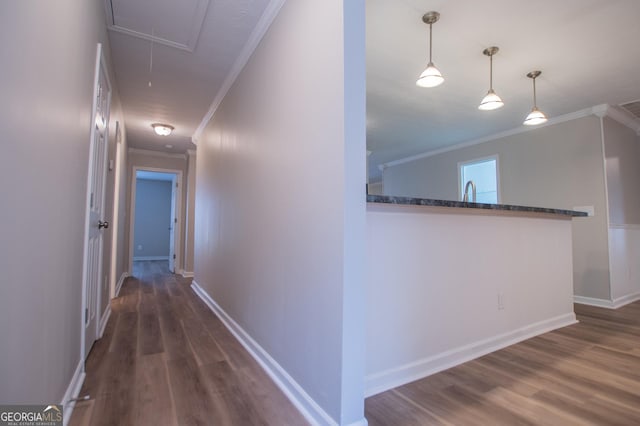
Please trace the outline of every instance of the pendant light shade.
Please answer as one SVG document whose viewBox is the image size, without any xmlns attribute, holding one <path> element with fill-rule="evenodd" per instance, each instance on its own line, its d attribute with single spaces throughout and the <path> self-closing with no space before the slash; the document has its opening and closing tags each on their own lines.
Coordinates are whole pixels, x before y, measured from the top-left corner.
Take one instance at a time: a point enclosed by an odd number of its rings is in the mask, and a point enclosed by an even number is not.
<svg viewBox="0 0 640 426">
<path fill-rule="evenodd" d="M 478 107 L 478 109 L 483 110 L 493 110 L 501 107 L 505 104 L 500 97 L 499 97 L 491 88 L 482 100 L 481 103 Z"/>
<path fill-rule="evenodd" d="M 524 122 L 525 125 L 536 125 L 541 124 L 547 121 L 546 117 L 540 110 L 535 107 L 534 107 L 530 113 L 529 113 Z"/>
<path fill-rule="evenodd" d="M 427 87 L 425 88 L 435 87 L 443 83 L 444 79 L 440 71 L 430 62 L 427 67 L 420 76 L 416 83 L 419 87 Z"/>
<path fill-rule="evenodd" d="M 444 79 L 440 71 L 435 66 L 432 61 L 432 27 L 433 23 L 437 22 L 440 16 L 439 12 L 432 11 L 425 14 L 422 19 L 424 23 L 429 25 L 429 63 L 416 82 L 416 85 L 420 87 L 435 87 L 443 83 Z"/>
<path fill-rule="evenodd" d="M 547 121 L 547 118 L 542 111 L 539 110 L 537 106 L 536 91 L 536 87 L 535 80 L 541 73 L 541 71 L 532 71 L 526 75 L 533 80 L 533 107 L 531 111 L 527 116 L 523 124 L 526 125 L 536 125 L 544 123 Z"/>
<path fill-rule="evenodd" d="M 483 54 L 490 57 L 490 88 L 478 107 L 478 109 L 483 110 L 493 110 L 502 107 L 504 103 L 501 98 L 497 95 L 493 89 L 492 82 L 492 64 L 493 56 L 499 51 L 499 47 L 493 46 L 484 50 Z"/>
</svg>

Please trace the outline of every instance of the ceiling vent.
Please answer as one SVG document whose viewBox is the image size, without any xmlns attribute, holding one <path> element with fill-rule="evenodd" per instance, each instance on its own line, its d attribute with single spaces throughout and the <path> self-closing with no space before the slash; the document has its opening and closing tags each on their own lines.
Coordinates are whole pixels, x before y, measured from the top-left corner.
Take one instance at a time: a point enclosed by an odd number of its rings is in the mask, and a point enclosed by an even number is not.
<svg viewBox="0 0 640 426">
<path fill-rule="evenodd" d="M 636 100 L 638 101 L 629 102 L 624 104 L 618 105 L 622 108 L 633 115 L 635 117 L 639 119 L 640 119 L 640 100 Z"/>
</svg>

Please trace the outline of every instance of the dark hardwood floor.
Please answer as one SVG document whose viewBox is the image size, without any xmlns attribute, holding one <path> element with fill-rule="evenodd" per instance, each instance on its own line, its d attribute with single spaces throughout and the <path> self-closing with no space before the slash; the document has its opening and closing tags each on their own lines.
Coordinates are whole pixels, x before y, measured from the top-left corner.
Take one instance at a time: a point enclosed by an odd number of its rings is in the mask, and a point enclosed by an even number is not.
<svg viewBox="0 0 640 426">
<path fill-rule="evenodd" d="M 87 375 L 80 395 L 91 395 L 91 400 L 77 403 L 70 425 L 303 425 L 307 422 L 219 320 L 189 287 L 190 280 L 168 273 L 166 262 L 141 262 L 134 269 L 134 276 L 127 279 L 118 298 L 111 301 L 112 313 L 103 338 L 96 342 L 87 360 Z M 640 425 L 640 301 L 615 311 L 576 304 L 579 324 L 542 335 L 426 378 L 368 398 L 365 402 L 366 416 L 371 426 L 386 425 Z"/>
<path fill-rule="evenodd" d="M 445 371 L 368 398 L 365 403 L 367 418 L 370 426 L 385 425 L 591 425 L 640 425 L 640 301 L 616 310 L 611 310 L 579 305 L 574 306 L 580 323 L 533 338 Z"/>
<path fill-rule="evenodd" d="M 118 297 L 111 302 L 112 313 L 103 337 L 94 344 L 86 363 L 86 378 L 80 395 L 90 395 L 90 400 L 77 403 L 71 418 L 70 425 L 301 425 L 308 423 L 220 321 L 189 287 L 191 280 L 168 273 L 168 262 L 135 262 L 134 275 L 126 280 Z"/>
</svg>

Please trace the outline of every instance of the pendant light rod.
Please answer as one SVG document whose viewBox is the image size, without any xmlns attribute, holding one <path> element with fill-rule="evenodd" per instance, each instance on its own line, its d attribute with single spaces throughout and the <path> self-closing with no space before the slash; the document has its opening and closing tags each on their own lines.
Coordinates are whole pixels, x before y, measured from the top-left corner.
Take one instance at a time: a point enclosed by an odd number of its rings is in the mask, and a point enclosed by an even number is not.
<svg viewBox="0 0 640 426">
<path fill-rule="evenodd" d="M 424 14 L 422 19 L 424 23 L 429 25 L 429 64 L 432 64 L 432 44 L 433 40 L 432 31 L 432 25 L 439 20 L 440 14 L 435 11 L 431 11 Z"/>
<path fill-rule="evenodd" d="M 432 34 L 432 23 L 430 23 L 429 26 L 429 63 L 432 63 L 432 43 L 433 39 Z"/>
<path fill-rule="evenodd" d="M 537 108 L 537 104 L 536 87 L 536 79 L 541 73 L 542 72 L 538 70 L 527 73 L 529 74 L 526 75 L 533 80 L 533 102 L 534 108 L 538 109 Z"/>
<path fill-rule="evenodd" d="M 429 61 L 426 68 L 422 73 L 416 82 L 416 85 L 422 87 L 434 87 L 440 85 L 444 80 L 441 73 L 434 65 L 432 59 L 432 46 L 433 42 L 432 29 L 432 25 L 439 20 L 440 14 L 434 11 L 430 11 L 423 15 L 422 20 L 424 23 L 429 25 Z"/>
<path fill-rule="evenodd" d="M 153 55 L 154 35 L 154 29 L 152 26 L 151 33 L 150 56 L 149 65 L 149 76 L 148 87 L 151 88 L 152 86 L 152 77 L 153 59 Z"/>
<path fill-rule="evenodd" d="M 483 50 L 483 55 L 489 56 L 490 62 L 490 87 L 486 95 L 482 100 L 477 109 L 484 110 L 493 110 L 503 107 L 504 103 L 500 97 L 494 92 L 493 87 L 493 57 L 500 49 L 496 46 L 492 46 Z"/>
<path fill-rule="evenodd" d="M 526 118 L 523 124 L 531 126 L 532 125 L 536 125 L 544 123 L 548 121 L 544 113 L 538 109 L 537 104 L 536 83 L 536 79 L 541 73 L 541 71 L 538 70 L 527 73 L 527 77 L 533 79 L 533 107 L 531 111 Z"/>
<path fill-rule="evenodd" d="M 483 53 L 484 55 L 489 56 L 490 60 L 490 90 L 493 90 L 492 80 L 492 67 L 493 55 L 495 55 L 499 50 L 500 49 L 496 46 L 492 46 L 484 50 Z"/>
<path fill-rule="evenodd" d="M 490 90 L 493 90 L 492 79 L 492 61 L 493 55 L 490 55 Z"/>
</svg>

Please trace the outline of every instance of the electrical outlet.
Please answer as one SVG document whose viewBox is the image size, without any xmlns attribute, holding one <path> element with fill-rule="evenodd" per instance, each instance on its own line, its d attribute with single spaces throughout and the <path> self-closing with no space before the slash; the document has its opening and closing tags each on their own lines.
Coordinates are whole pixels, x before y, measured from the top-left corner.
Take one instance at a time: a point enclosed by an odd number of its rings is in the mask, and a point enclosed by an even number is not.
<svg viewBox="0 0 640 426">
<path fill-rule="evenodd" d="M 504 295 L 502 292 L 498 292 L 498 310 L 504 310 L 505 306 L 504 305 Z"/>
<path fill-rule="evenodd" d="M 138 245 L 137 248 L 138 250 L 142 250 L 143 246 L 142 245 Z"/>
</svg>

